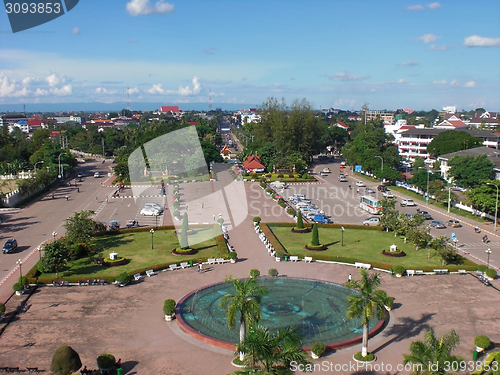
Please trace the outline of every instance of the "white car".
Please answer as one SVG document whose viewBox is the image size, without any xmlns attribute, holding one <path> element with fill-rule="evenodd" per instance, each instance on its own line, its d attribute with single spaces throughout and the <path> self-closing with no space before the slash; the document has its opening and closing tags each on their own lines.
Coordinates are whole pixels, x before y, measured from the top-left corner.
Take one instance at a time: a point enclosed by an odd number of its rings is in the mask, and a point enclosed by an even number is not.
<svg viewBox="0 0 500 375">
<path fill-rule="evenodd" d="M 363 187 L 365 186 L 364 182 L 360 181 L 357 181 L 355 184 L 355 186 L 359 187 Z"/>
<path fill-rule="evenodd" d="M 395 198 L 395 197 L 392 193 L 392 192 L 388 190 L 388 191 L 383 192 L 382 195 L 383 197 L 388 198 Z"/>
<path fill-rule="evenodd" d="M 403 199 L 400 203 L 401 206 L 416 206 L 416 203 L 411 199 Z"/>
<path fill-rule="evenodd" d="M 371 217 L 363 220 L 363 225 L 369 225 L 367 226 L 375 225 L 373 226 L 379 225 L 380 221 L 380 218 L 378 217 Z"/>
<path fill-rule="evenodd" d="M 160 211 L 157 210 L 149 207 L 144 207 L 140 212 L 141 215 L 146 216 L 155 216 L 160 215 Z"/>
<path fill-rule="evenodd" d="M 100 173 L 99 172 L 95 172 L 94 174 L 94 178 L 100 178 Z"/>
<path fill-rule="evenodd" d="M 162 206 L 160 204 L 156 203 L 146 203 L 144 208 L 149 208 L 155 210 L 160 211 L 161 214 L 164 210 Z"/>
</svg>

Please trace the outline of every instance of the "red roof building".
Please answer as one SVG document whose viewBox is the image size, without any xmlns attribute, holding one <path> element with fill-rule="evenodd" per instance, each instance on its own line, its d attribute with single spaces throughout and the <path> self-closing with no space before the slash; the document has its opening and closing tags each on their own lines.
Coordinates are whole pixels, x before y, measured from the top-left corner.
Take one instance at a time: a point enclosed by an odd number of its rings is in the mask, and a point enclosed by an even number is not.
<svg viewBox="0 0 500 375">
<path fill-rule="evenodd" d="M 179 106 L 161 106 L 160 113 L 165 113 L 172 112 L 174 114 L 180 112 L 179 110 Z"/>
<path fill-rule="evenodd" d="M 264 172 L 265 168 L 265 167 L 261 162 L 259 157 L 254 155 L 249 155 L 251 156 L 248 156 L 246 161 L 243 162 L 243 168 L 249 172 Z"/>
</svg>

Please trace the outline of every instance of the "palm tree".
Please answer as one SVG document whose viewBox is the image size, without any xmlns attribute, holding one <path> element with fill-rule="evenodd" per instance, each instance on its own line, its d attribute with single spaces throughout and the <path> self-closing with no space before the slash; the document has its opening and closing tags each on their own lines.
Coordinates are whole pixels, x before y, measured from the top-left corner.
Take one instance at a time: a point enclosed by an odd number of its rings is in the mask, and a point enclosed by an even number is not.
<svg viewBox="0 0 500 375">
<path fill-rule="evenodd" d="M 460 363 L 465 360 L 461 357 L 450 354 L 460 343 L 460 339 L 457 333 L 453 330 L 439 338 L 436 338 L 433 328 L 429 328 L 425 333 L 423 341 L 415 341 L 410 344 L 410 354 L 404 354 L 404 365 L 409 364 L 418 365 L 413 367 L 414 369 L 413 374 L 447 374 L 445 368 L 456 369 L 460 369 Z"/>
<path fill-rule="evenodd" d="M 243 342 L 237 345 L 236 352 L 240 351 L 245 353 L 244 363 L 247 368 L 237 374 L 254 373 L 255 375 L 257 369 L 263 369 L 262 373 L 269 374 L 290 374 L 291 362 L 305 366 L 311 363 L 308 359 L 307 353 L 300 348 L 300 338 L 295 327 L 289 327 L 280 329 L 276 332 L 270 332 L 269 328 L 254 324 L 250 328 L 248 333 Z"/>
<path fill-rule="evenodd" d="M 260 319 L 260 307 L 261 297 L 266 293 L 266 289 L 254 278 L 239 280 L 230 276 L 226 278 L 225 282 L 233 282 L 234 292 L 235 293 L 223 295 L 219 305 L 225 309 L 229 328 L 232 328 L 235 324 L 236 319 L 239 313 L 240 325 L 240 344 L 244 341 L 246 333 L 246 327 L 251 325 Z M 243 352 L 240 351 L 239 357 L 242 362 L 244 358 Z"/>
<path fill-rule="evenodd" d="M 361 355 L 364 357 L 368 354 L 368 342 L 369 322 L 372 317 L 376 315 L 381 319 L 386 311 L 384 306 L 387 302 L 388 297 L 385 291 L 378 289 L 381 282 L 379 277 L 379 273 L 374 273 L 370 274 L 364 269 L 360 269 L 361 280 L 351 280 L 345 285 L 352 289 L 357 289 L 359 293 L 352 294 L 348 296 L 348 300 L 349 306 L 346 315 L 348 319 L 361 318 L 361 322 L 363 326 L 363 334 Z"/>
</svg>

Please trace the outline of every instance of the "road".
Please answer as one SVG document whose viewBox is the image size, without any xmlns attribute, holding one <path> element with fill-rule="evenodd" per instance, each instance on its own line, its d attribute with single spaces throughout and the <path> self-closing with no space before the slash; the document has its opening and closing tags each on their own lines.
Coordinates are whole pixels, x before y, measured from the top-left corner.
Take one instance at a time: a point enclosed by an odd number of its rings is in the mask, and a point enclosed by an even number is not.
<svg viewBox="0 0 500 375">
<path fill-rule="evenodd" d="M 338 182 L 341 159 L 336 158 L 333 162 L 320 162 L 316 160 L 313 166 L 313 172 L 320 182 L 316 184 L 290 184 L 290 187 L 282 192 L 283 197 L 288 197 L 295 193 L 303 194 L 328 215 L 335 223 L 356 224 L 361 224 L 364 218 L 374 216 L 359 208 L 359 195 L 364 195 L 364 188 L 370 188 L 374 190 L 375 194 L 367 194 L 382 200 L 382 194 L 377 189 L 378 183 L 372 182 L 352 174 L 350 170 L 342 169 L 348 176 L 348 182 Z M 412 198 L 396 191 L 392 191 L 397 202 L 396 208 L 402 212 L 415 214 L 418 209 L 429 212 L 433 220 L 438 220 L 444 223 L 451 219 L 458 220 L 463 226 L 459 228 L 431 229 L 432 236 L 446 235 L 449 239 L 454 232 L 457 239 L 457 250 L 477 262 L 486 264 L 488 260 L 487 249 L 491 250 L 489 262 L 490 266 L 500 270 L 500 235 L 493 233 L 493 223 L 481 224 L 457 215 L 451 214 L 444 209 L 416 201 L 417 206 L 407 207 L 401 207 L 399 203 L 403 198 Z M 320 172 L 327 167 L 332 171 L 325 176 L 320 176 Z M 482 237 L 485 233 L 491 241 L 487 244 L 482 242 Z M 355 187 L 356 181 L 363 181 L 366 187 Z M 482 229 L 480 235 L 474 232 L 475 225 Z M 423 225 L 428 225 L 431 220 L 427 220 Z"/>
</svg>

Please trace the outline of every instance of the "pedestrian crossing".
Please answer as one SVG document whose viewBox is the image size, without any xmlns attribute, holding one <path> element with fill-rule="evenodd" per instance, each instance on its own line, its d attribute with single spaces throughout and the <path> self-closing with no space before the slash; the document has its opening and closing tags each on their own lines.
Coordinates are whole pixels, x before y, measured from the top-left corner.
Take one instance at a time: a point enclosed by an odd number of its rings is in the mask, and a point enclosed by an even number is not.
<svg viewBox="0 0 500 375">
<path fill-rule="evenodd" d="M 470 243 L 471 242 L 459 243 L 457 244 L 457 248 L 462 249 L 460 250 L 467 249 L 483 248 L 488 247 L 496 247 L 500 246 L 500 242 L 495 242 L 491 241 L 487 243 L 480 242 L 476 242 Z"/>
<path fill-rule="evenodd" d="M 160 195 L 162 194 L 158 195 L 131 195 L 125 196 L 121 195 L 117 196 L 111 196 L 111 199 L 119 199 L 136 198 L 151 198 L 164 197 L 164 195 Z"/>
</svg>

